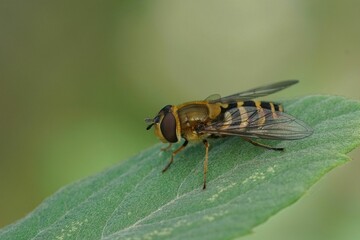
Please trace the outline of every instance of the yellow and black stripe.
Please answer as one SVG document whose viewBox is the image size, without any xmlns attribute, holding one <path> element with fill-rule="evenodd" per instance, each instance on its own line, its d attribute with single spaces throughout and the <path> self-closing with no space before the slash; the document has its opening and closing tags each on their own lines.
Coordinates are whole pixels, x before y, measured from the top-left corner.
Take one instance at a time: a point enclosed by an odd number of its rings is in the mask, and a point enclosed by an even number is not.
<svg viewBox="0 0 360 240">
<path fill-rule="evenodd" d="M 260 101 L 241 101 L 237 102 L 230 103 L 225 107 L 221 107 L 221 111 L 219 115 L 216 120 L 217 123 L 221 122 L 225 123 L 219 128 L 224 129 L 228 129 L 226 128 L 237 126 L 241 128 L 246 128 L 249 123 L 261 126 L 266 123 L 267 118 L 276 118 L 277 116 L 276 112 L 278 111 L 282 112 L 283 108 L 281 105 L 270 102 Z M 273 116 L 265 115 L 264 109 L 271 110 Z M 249 112 L 250 107 L 256 108 L 258 110 Z"/>
</svg>

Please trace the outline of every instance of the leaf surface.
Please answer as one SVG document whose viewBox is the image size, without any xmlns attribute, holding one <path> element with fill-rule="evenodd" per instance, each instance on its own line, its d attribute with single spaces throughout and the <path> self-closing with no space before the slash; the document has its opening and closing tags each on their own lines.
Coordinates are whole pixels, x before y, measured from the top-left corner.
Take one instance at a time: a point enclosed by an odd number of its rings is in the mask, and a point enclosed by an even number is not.
<svg viewBox="0 0 360 240">
<path fill-rule="evenodd" d="M 320 177 L 333 168 L 350 160 L 345 154 L 360 145 L 360 102 L 334 96 L 310 96 L 284 102 L 286 112 L 309 124 L 314 130 L 314 134 L 307 138 L 295 141 L 261 141 L 267 144 L 278 147 L 285 147 L 285 152 L 275 152 L 256 147 L 236 137 L 217 139 L 210 142 L 208 182 L 206 191 L 202 190 L 204 148 L 203 144 L 191 144 L 182 152 L 176 156 L 174 164 L 163 175 L 161 171 L 169 159 L 171 152 L 160 152 L 161 145 L 157 145 L 124 162 L 93 176 L 64 187 L 47 199 L 29 215 L 19 221 L 0 230 L 0 239 L 180 239 L 230 239 L 248 234 L 256 226 L 262 223 L 282 209 L 297 201 Z"/>
</svg>

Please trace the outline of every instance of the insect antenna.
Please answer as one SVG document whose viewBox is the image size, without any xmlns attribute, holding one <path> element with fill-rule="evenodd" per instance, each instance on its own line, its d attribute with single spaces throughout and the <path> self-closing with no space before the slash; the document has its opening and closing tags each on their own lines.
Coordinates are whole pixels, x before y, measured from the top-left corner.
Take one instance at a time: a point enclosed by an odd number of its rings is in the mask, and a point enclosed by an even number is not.
<svg viewBox="0 0 360 240">
<path fill-rule="evenodd" d="M 149 124 L 146 129 L 147 130 L 148 130 L 155 124 L 154 120 L 150 118 L 146 118 L 145 121 L 148 125 Z"/>
</svg>

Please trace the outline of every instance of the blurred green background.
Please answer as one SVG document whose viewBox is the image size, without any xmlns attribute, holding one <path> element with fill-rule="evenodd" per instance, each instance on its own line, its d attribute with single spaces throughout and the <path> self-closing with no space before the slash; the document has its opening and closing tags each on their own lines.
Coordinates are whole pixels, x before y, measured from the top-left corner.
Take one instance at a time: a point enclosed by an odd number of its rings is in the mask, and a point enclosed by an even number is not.
<svg viewBox="0 0 360 240">
<path fill-rule="evenodd" d="M 286 79 L 301 79 L 300 84 L 276 95 L 272 99 L 282 99 L 311 94 L 334 94 L 360 100 L 360 1 L 311 0 L 297 1 L 234 1 L 56 1 L 1 0 L 0 8 L 0 227 L 12 223 L 32 210 L 44 199 L 62 186 L 105 169 L 158 142 L 153 133 L 145 131 L 144 118 L 153 116 L 164 105 L 205 98 L 212 93 L 226 94 Z M 269 239 L 360 239 L 360 149 L 349 154 L 354 160 L 326 176 L 299 202 L 272 218 L 265 224 L 255 229 L 256 234 L 246 237 L 248 240 Z"/>
</svg>

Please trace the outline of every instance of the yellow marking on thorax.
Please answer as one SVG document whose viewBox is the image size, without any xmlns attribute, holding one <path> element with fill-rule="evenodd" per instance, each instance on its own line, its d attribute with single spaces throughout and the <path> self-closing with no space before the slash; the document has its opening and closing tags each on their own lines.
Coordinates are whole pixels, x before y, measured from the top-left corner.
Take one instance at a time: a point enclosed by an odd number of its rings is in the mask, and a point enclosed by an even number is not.
<svg viewBox="0 0 360 240">
<path fill-rule="evenodd" d="M 176 134 L 178 141 L 178 143 L 181 139 L 181 126 L 180 119 L 178 114 L 178 110 L 177 106 L 172 106 L 172 111 L 176 121 Z"/>
<path fill-rule="evenodd" d="M 228 104 L 224 103 L 206 103 L 206 105 L 209 111 L 209 117 L 210 119 L 214 119 L 218 117 L 221 112 L 221 107 L 223 108 L 227 108 L 228 106 Z"/>
</svg>

